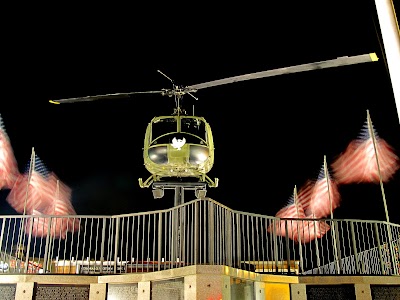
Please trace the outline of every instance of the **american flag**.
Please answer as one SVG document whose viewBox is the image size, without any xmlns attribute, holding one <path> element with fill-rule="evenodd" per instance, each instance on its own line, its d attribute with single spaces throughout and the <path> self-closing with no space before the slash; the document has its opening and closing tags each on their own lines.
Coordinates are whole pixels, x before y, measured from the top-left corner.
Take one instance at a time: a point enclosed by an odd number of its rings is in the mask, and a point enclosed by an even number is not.
<svg viewBox="0 0 400 300">
<path fill-rule="evenodd" d="M 278 223 L 275 223 L 275 233 L 279 236 L 285 237 L 286 233 L 291 240 L 296 240 L 298 235 L 302 228 L 302 220 L 279 220 Z M 294 196 L 289 199 L 289 203 L 281 209 L 276 213 L 275 217 L 282 218 L 301 219 L 306 217 L 303 206 L 296 200 Z M 274 230 L 274 223 L 271 223 L 266 231 L 273 232 Z"/>
<path fill-rule="evenodd" d="M 302 224 L 302 228 L 300 232 L 300 237 L 295 241 L 302 243 L 308 243 L 316 239 L 316 238 L 320 238 L 324 236 L 330 229 L 330 227 L 325 221 L 321 220 L 304 220 Z"/>
<path fill-rule="evenodd" d="M 46 215 L 61 216 L 69 216 L 64 218 L 57 217 L 52 225 L 53 230 L 51 231 L 53 236 L 65 238 L 66 232 L 70 231 L 71 232 L 79 230 L 80 222 L 75 216 L 76 212 L 71 202 L 71 197 L 72 193 L 71 189 L 67 185 L 60 181 L 53 171 L 49 176 L 49 183 L 51 187 L 53 187 L 53 202 L 41 211 Z"/>
<path fill-rule="evenodd" d="M 31 231 L 34 236 L 42 237 L 46 236 L 50 233 L 51 236 L 58 238 L 65 238 L 67 233 L 79 230 L 80 225 L 79 220 L 75 217 L 76 213 L 71 201 L 71 190 L 67 185 L 60 181 L 54 172 L 49 172 L 44 164 L 39 157 L 35 154 L 29 165 L 29 170 L 18 177 L 7 198 L 8 203 L 18 212 L 32 216 L 25 225 L 25 230 L 28 235 Z"/>
<path fill-rule="evenodd" d="M 52 237 L 65 239 L 68 232 L 74 232 L 79 230 L 79 221 L 73 217 L 69 218 L 59 217 L 50 216 L 42 213 L 36 210 L 33 210 L 31 218 L 29 218 L 25 225 L 25 230 L 26 234 L 31 234 L 35 237 L 45 237 L 49 235 Z"/>
<path fill-rule="evenodd" d="M 14 156 L 13 150 L 8 136 L 6 132 L 1 115 L 0 116 L 0 189 L 11 189 L 13 186 L 18 176 L 19 172 L 17 162 Z"/>
<path fill-rule="evenodd" d="M 300 189 L 297 194 L 297 201 L 300 206 L 305 210 L 303 211 L 307 211 L 310 205 L 312 192 L 315 185 L 315 182 L 312 180 L 307 180 L 303 186 Z"/>
<path fill-rule="evenodd" d="M 34 236 L 39 237 L 43 237 L 47 236 L 48 226 L 49 223 L 48 218 L 42 217 L 42 213 L 36 210 L 33 210 L 31 214 L 32 216 L 33 217 L 29 218 L 25 224 L 25 230 L 26 234 L 31 234 Z"/>
<path fill-rule="evenodd" d="M 34 210 L 39 210 L 43 209 L 52 203 L 53 191 L 49 183 L 48 178 L 49 172 L 38 156 L 35 156 L 34 166 L 30 173 L 29 171 L 19 174 L 11 190 L 6 199 L 6 200 L 18 213 L 31 215 Z"/>
<path fill-rule="evenodd" d="M 340 154 L 337 158 L 331 165 L 334 175 L 338 184 L 365 183 L 373 183 L 388 182 L 400 167 L 399 157 L 395 153 L 394 149 L 383 139 L 379 137 L 369 118 L 368 118 L 361 131 L 360 137 L 350 142 L 344 152 Z"/>
<path fill-rule="evenodd" d="M 332 200 L 332 210 L 339 206 L 340 196 L 336 183 L 332 180 L 328 174 L 329 180 L 326 180 L 325 174 L 326 162 L 316 181 L 308 180 L 297 194 L 296 188 L 293 195 L 289 200 L 289 203 L 277 212 L 276 217 L 292 220 L 279 220 L 275 225 L 275 231 L 277 235 L 285 237 L 287 233 L 289 238 L 296 242 L 307 243 L 315 239 L 323 236 L 331 227 L 324 221 L 318 220 L 306 220 L 318 218 L 329 215 L 331 211 L 331 206 L 330 202 Z M 274 232 L 274 223 L 271 223 L 266 230 L 269 232 Z M 329 183 L 329 192 L 331 195 L 331 200 L 328 198 L 328 181 Z"/>
<path fill-rule="evenodd" d="M 310 196 L 310 201 L 309 205 L 306 210 L 306 215 L 309 216 L 313 215 L 317 218 L 323 218 L 330 215 L 340 204 L 341 197 L 339 191 L 337 183 L 332 179 L 327 170 L 325 170 L 327 164 L 325 164 L 321 169 L 317 179 L 314 184 Z"/>
</svg>

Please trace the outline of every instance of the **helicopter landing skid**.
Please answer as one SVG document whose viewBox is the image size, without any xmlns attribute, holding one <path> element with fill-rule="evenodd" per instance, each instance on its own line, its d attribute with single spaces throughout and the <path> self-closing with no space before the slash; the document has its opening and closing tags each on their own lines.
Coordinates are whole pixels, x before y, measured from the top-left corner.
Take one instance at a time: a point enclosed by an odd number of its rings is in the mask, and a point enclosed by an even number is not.
<svg viewBox="0 0 400 300">
<path fill-rule="evenodd" d="M 138 179 L 139 183 L 139 186 L 142 188 L 147 188 L 151 186 L 153 184 L 159 184 L 157 183 L 161 182 L 161 177 L 154 175 L 150 175 L 144 182 L 142 178 L 140 178 Z M 213 181 L 209 176 L 205 175 L 201 175 L 203 176 L 199 177 L 200 181 L 197 183 L 202 184 L 202 183 L 206 184 L 210 187 L 218 187 L 219 179 L 217 178 L 216 177 Z"/>
<path fill-rule="evenodd" d="M 152 186 L 153 190 L 153 196 L 155 199 L 164 197 L 164 190 L 175 190 L 175 197 L 174 206 L 176 206 L 184 203 L 184 192 L 190 190 L 194 191 L 197 199 L 204 199 L 206 195 L 207 189 L 206 191 L 207 183 L 203 182 L 154 182 Z"/>
</svg>

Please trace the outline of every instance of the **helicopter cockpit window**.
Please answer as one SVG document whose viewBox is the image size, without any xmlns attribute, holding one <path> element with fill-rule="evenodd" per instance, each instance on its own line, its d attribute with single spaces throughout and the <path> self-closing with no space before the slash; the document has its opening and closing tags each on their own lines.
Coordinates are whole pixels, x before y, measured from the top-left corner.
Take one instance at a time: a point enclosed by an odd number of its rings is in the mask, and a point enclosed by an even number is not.
<svg viewBox="0 0 400 300">
<path fill-rule="evenodd" d="M 206 131 L 206 126 L 203 120 L 199 118 L 193 117 L 180 117 L 175 118 L 171 117 L 172 118 L 161 118 L 156 120 L 152 122 L 152 132 L 151 145 L 167 144 L 171 143 L 174 137 L 178 139 L 186 138 L 186 143 L 193 144 L 200 144 L 205 145 L 208 143 Z M 176 123 L 180 120 L 180 124 Z"/>
<path fill-rule="evenodd" d="M 163 143 L 163 136 L 167 135 L 172 132 L 177 132 L 177 121 L 176 119 L 172 117 L 173 118 L 163 118 L 156 120 L 152 123 L 152 143 L 154 142 L 160 144 L 158 143 Z"/>
<path fill-rule="evenodd" d="M 204 123 L 201 119 L 197 118 L 189 117 L 182 117 L 181 122 L 181 132 L 183 133 L 187 133 L 194 137 L 194 136 L 200 138 L 200 143 L 202 144 L 207 141 L 206 132 L 206 127 Z M 199 143 L 199 141 L 196 142 Z"/>
<path fill-rule="evenodd" d="M 205 125 L 203 121 L 197 118 L 182 118 L 181 121 L 181 131 L 184 132 L 193 134 L 202 138 L 205 139 L 205 134 L 206 130 L 205 129 Z"/>
</svg>

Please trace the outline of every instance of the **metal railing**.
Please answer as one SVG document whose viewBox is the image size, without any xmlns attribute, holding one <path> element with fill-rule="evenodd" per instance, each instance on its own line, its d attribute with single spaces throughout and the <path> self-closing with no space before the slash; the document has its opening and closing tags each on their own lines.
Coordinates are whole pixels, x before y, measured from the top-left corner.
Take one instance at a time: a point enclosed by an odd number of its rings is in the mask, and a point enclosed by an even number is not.
<svg viewBox="0 0 400 300">
<path fill-rule="evenodd" d="M 0 216 L 0 273 L 15 274 L 21 273 L 70 274 L 118 274 L 138 272 L 150 272 L 192 265 L 224 265 L 263 273 L 308 275 L 313 274 L 325 274 L 400 275 L 400 260 L 399 256 L 400 238 L 400 225 L 378 221 L 326 219 L 283 219 L 233 210 L 211 199 L 197 199 L 169 209 L 114 216 Z"/>
</svg>

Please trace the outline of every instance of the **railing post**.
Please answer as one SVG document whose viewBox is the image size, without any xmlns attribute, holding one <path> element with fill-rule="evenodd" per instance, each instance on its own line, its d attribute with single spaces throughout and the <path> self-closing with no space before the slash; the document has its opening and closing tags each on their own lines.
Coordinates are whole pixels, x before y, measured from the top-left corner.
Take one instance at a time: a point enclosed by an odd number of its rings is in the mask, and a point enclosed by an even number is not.
<svg viewBox="0 0 400 300">
<path fill-rule="evenodd" d="M 102 236 L 101 241 L 100 258 L 101 267 L 100 268 L 100 272 L 102 275 L 103 271 L 104 253 L 105 244 L 106 228 L 106 224 L 107 220 L 104 216 L 103 221 Z"/>
<path fill-rule="evenodd" d="M 199 234 L 200 230 L 199 225 L 199 201 L 197 201 L 195 202 L 194 211 L 194 250 L 193 248 L 194 254 L 194 263 L 196 266 L 199 262 L 198 254 L 199 250 L 199 238 L 201 235 Z"/>
<path fill-rule="evenodd" d="M 187 244 L 186 237 L 186 229 L 187 231 L 186 224 L 186 219 L 187 209 L 187 205 L 182 205 L 180 208 L 180 236 L 181 240 L 180 247 L 180 261 L 183 261 L 181 262 L 186 263 L 187 258 L 186 251 L 186 242 Z"/>
<path fill-rule="evenodd" d="M 287 261 L 288 270 L 288 274 L 290 274 L 290 253 L 289 238 L 288 229 L 287 224 L 288 226 L 288 221 L 286 218 L 285 223 L 285 231 L 286 245 Z M 293 225 L 291 222 L 291 226 Z M 293 222 L 292 220 L 289 221 Z"/>
<path fill-rule="evenodd" d="M 210 258 L 209 264 L 214 264 L 215 262 L 215 255 L 214 250 L 215 244 L 214 238 L 215 238 L 214 234 L 215 228 L 214 220 L 215 216 L 214 209 L 214 204 L 209 202 L 208 205 L 209 210 L 208 219 L 208 233 L 209 231 L 208 237 L 209 241 L 208 244 L 208 248 L 209 260 Z"/>
<path fill-rule="evenodd" d="M 336 223 L 335 222 L 332 218 L 331 220 L 332 224 L 331 223 L 332 228 L 332 232 L 333 232 L 332 236 L 333 240 L 333 245 L 335 258 L 336 264 L 337 274 L 340 274 L 340 267 L 339 260 L 338 249 L 336 237 L 337 237 Z"/>
<path fill-rule="evenodd" d="M 162 238 L 163 234 L 162 233 L 162 212 L 159 213 L 158 226 L 158 244 L 157 255 L 157 259 L 158 271 L 162 270 L 161 269 L 161 264 L 160 264 L 162 257 L 161 253 L 162 251 Z"/>
<path fill-rule="evenodd" d="M 28 224 L 30 224 L 29 229 L 28 239 L 27 243 L 26 256 L 25 260 L 24 273 L 27 273 L 29 260 L 30 245 L 31 241 L 32 234 L 33 218 L 35 217 L 31 216 L 31 222 Z M 47 251 L 48 241 L 48 236 L 47 234 L 46 243 L 46 248 L 45 248 Z M 22 241 L 22 237 L 21 235 L 21 239 Z M 21 260 L 22 262 L 22 257 Z"/>
<path fill-rule="evenodd" d="M 302 220 L 298 220 L 297 222 L 296 220 L 297 226 L 297 234 L 299 250 L 299 257 L 301 273 L 305 272 L 304 271 L 303 257 L 302 250 L 302 243 L 300 234 L 300 230 L 304 230 L 304 221 Z M 303 223 L 301 224 L 303 225 L 299 226 L 299 222 Z M 294 260 L 295 262 L 295 257 Z"/>
<path fill-rule="evenodd" d="M 228 266 L 232 266 L 232 221 L 231 212 L 227 210 L 224 210 L 225 220 L 225 242 L 226 240 L 225 247 L 226 259 L 226 263 Z"/>
<path fill-rule="evenodd" d="M 247 252 L 246 250 L 245 253 L 244 262 L 248 261 L 248 266 L 250 270 L 251 257 L 250 242 L 250 228 L 249 219 L 250 217 L 247 213 L 246 215 L 246 237 L 244 240 L 245 244 L 246 243 L 245 247 L 247 248 Z M 247 267 L 246 264 L 245 266 Z"/>
<path fill-rule="evenodd" d="M 341 270 L 343 269 L 342 262 L 341 253 L 340 242 L 337 242 L 340 240 L 339 235 L 339 229 L 338 222 L 336 221 L 332 221 L 335 222 L 335 234 L 336 238 L 335 239 L 336 243 L 337 255 L 338 262 L 337 267 L 338 265 L 339 270 Z"/>
<path fill-rule="evenodd" d="M 378 248 L 378 252 L 380 261 L 381 269 L 381 274 L 383 275 L 385 273 L 384 266 L 383 258 L 382 253 L 381 244 L 379 234 L 378 227 L 377 223 L 374 223 L 375 234 L 376 240 L 377 238 Z"/>
<path fill-rule="evenodd" d="M 0 237 L 0 246 L 1 260 L 4 261 L 5 261 L 5 253 L 6 251 L 3 252 L 2 248 L 3 244 L 3 239 L 5 227 L 6 220 L 5 218 L 1 218 L 2 220 L 2 227 Z"/>
<path fill-rule="evenodd" d="M 315 243 L 316 255 L 317 260 L 317 264 L 318 268 L 317 269 L 319 275 L 321 272 L 321 263 L 319 249 L 318 239 L 316 238 L 314 239 Z M 317 236 L 316 228 L 317 224 L 315 219 L 313 220 L 314 224 L 313 228 L 314 232 L 314 236 Z M 320 226 L 319 220 L 318 222 L 319 226 Z M 310 232 L 309 233 L 310 235 Z"/>
<path fill-rule="evenodd" d="M 355 260 L 356 270 L 357 274 L 361 274 L 360 269 L 358 257 L 357 247 L 355 237 L 354 225 L 352 221 L 350 221 L 351 236 L 353 249 L 354 256 Z"/>
<path fill-rule="evenodd" d="M 116 274 L 117 268 L 117 258 L 118 254 L 119 240 L 119 235 L 120 219 L 118 216 L 116 219 L 115 233 L 114 246 L 114 274 Z"/>
<path fill-rule="evenodd" d="M 392 235 L 391 228 L 390 224 L 386 222 L 388 233 L 389 244 L 389 248 L 391 259 L 392 267 L 393 265 L 392 271 L 393 271 L 392 275 L 399 275 L 398 265 L 397 264 L 397 260 L 395 256 L 395 252 L 393 246 L 393 240 Z"/>
<path fill-rule="evenodd" d="M 242 259 L 242 251 L 241 238 L 241 234 L 240 230 L 241 226 L 240 227 L 241 221 L 241 214 L 236 214 L 236 254 L 237 264 L 237 268 L 240 268 L 240 264 Z"/>
<path fill-rule="evenodd" d="M 275 270 L 277 274 L 278 272 L 278 244 L 277 242 L 276 219 L 273 219 L 273 232 L 274 248 L 275 266 Z M 280 222 L 279 224 L 281 224 Z"/>
<path fill-rule="evenodd" d="M 43 269 L 45 273 L 47 269 L 47 264 L 49 252 L 49 240 L 51 237 L 51 226 L 53 219 L 51 216 L 47 225 L 47 231 L 45 247 L 44 260 L 43 265 Z M 28 241 L 28 249 L 30 244 L 31 234 L 32 228 L 30 228 L 30 233 Z M 27 261 L 29 261 L 28 259 L 28 255 L 27 257 Z M 55 221 L 57 222 L 58 220 L 56 219 Z M 28 265 L 28 264 L 29 263 L 25 264 Z"/>
</svg>

